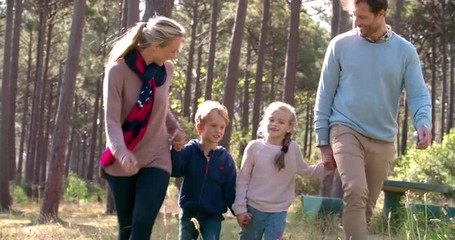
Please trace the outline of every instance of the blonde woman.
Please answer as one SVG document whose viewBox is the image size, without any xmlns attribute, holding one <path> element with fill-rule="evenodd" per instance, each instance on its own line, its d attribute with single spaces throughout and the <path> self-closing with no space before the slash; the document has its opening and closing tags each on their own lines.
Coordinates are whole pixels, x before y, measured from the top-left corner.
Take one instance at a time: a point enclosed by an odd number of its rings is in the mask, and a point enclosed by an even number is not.
<svg viewBox="0 0 455 240">
<path fill-rule="evenodd" d="M 173 77 L 173 65 L 170 59 L 174 58 L 179 48 L 185 31 L 181 25 L 173 20 L 163 17 L 151 18 L 148 22 L 139 22 L 115 42 L 106 67 L 103 91 L 104 95 L 105 127 L 107 146 L 100 160 L 102 174 L 107 180 L 115 200 L 119 227 L 118 239 L 124 240 L 131 239 L 149 239 L 155 219 L 164 200 L 171 172 L 171 162 L 168 139 L 173 136 L 173 144 L 175 148 L 181 148 L 185 140 L 184 133 L 169 110 L 168 93 Z"/>
</svg>

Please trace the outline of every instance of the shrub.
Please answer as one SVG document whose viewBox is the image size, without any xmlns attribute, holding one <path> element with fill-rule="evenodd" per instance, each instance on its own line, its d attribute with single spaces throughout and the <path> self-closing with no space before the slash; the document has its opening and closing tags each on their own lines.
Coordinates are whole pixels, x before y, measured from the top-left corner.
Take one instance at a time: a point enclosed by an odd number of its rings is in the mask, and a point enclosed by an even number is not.
<svg viewBox="0 0 455 240">
<path fill-rule="evenodd" d="M 74 202 L 78 202 L 82 200 L 88 200 L 89 193 L 87 183 L 83 180 L 79 178 L 76 174 L 72 173 L 70 173 L 66 181 L 65 188 L 64 186 L 63 200 L 65 201 Z"/>
<path fill-rule="evenodd" d="M 446 135 L 441 143 L 434 143 L 425 151 L 415 149 L 415 146 L 409 146 L 406 155 L 398 157 L 393 164 L 393 171 L 391 178 L 405 181 L 418 182 L 424 182 L 428 183 L 446 185 L 454 187 L 455 179 L 455 153 L 455 133 L 453 130 L 448 134 Z"/>
<path fill-rule="evenodd" d="M 13 202 L 18 203 L 27 203 L 29 200 L 22 187 L 15 185 L 14 186 L 13 184 L 12 189 L 10 192 L 12 193 Z"/>
</svg>

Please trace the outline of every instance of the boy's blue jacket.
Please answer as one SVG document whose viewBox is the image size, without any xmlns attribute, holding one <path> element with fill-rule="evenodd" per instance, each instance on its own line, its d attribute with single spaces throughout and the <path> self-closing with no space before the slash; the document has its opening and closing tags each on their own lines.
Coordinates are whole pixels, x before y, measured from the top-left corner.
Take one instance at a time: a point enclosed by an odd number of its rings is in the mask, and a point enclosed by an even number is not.
<svg viewBox="0 0 455 240">
<path fill-rule="evenodd" d="M 179 152 L 172 149 L 171 153 L 172 161 L 172 177 L 184 177 L 179 194 L 179 206 L 185 211 L 196 211 L 203 214 L 221 214 L 226 212 L 229 207 L 233 213 L 231 207 L 235 199 L 236 169 L 234 161 L 232 157 L 224 147 L 218 146 L 216 150 L 213 150 L 209 153 L 210 161 L 205 158 L 200 142 L 197 140 L 192 140 Z"/>
</svg>

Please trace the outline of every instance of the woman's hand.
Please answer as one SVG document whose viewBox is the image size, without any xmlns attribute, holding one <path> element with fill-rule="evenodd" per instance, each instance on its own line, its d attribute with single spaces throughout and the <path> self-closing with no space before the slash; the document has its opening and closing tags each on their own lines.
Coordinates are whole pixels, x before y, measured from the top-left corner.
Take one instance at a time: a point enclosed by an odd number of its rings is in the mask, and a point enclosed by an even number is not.
<svg viewBox="0 0 455 240">
<path fill-rule="evenodd" d="M 182 149 L 186 142 L 186 137 L 183 131 L 179 129 L 178 129 L 173 133 L 172 138 L 172 143 L 173 147 L 176 151 L 180 151 Z"/>
<path fill-rule="evenodd" d="M 136 174 L 139 170 L 137 161 L 133 153 L 131 152 L 129 152 L 125 155 L 124 155 L 120 162 L 121 167 L 128 173 L 131 174 Z"/>
</svg>

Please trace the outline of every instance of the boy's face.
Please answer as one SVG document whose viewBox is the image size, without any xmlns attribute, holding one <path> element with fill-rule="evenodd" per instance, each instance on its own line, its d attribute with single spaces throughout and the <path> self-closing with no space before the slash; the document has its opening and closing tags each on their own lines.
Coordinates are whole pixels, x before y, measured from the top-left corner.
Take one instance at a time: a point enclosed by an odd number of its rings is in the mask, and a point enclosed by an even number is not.
<svg viewBox="0 0 455 240">
<path fill-rule="evenodd" d="M 210 143 L 216 143 L 216 144 L 221 140 L 224 135 L 226 126 L 226 120 L 219 114 L 215 111 L 211 111 L 207 116 L 205 120 L 197 125 L 198 131 L 200 136 L 205 142 Z"/>
</svg>

